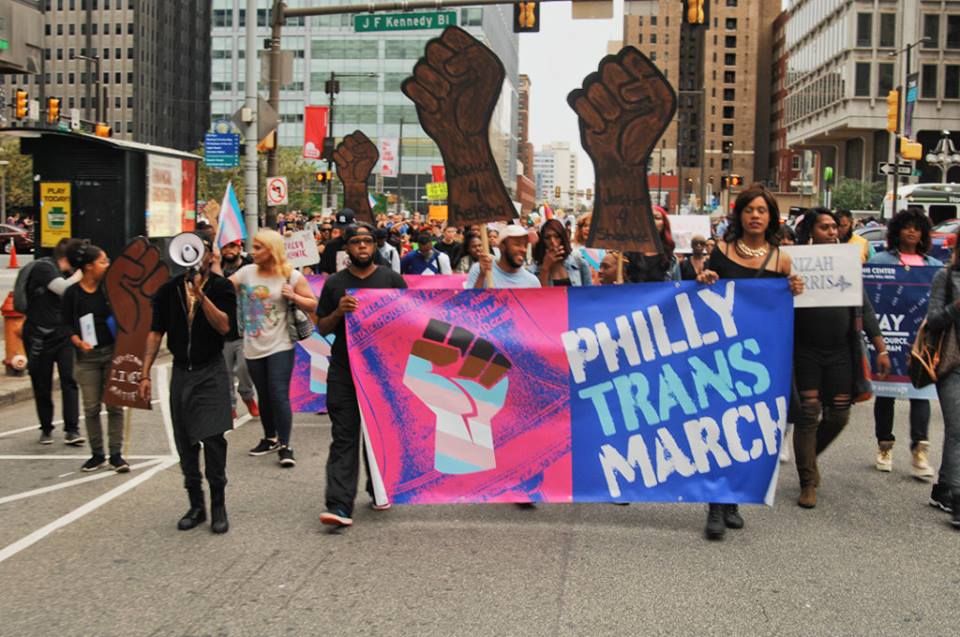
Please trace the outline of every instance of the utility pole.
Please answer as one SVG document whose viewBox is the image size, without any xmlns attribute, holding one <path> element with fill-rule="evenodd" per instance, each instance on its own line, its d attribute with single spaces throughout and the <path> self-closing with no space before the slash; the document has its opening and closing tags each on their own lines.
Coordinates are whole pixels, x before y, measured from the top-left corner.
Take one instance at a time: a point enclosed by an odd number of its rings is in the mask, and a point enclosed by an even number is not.
<svg viewBox="0 0 960 637">
<path fill-rule="evenodd" d="M 271 37 L 269 41 L 269 66 L 270 70 L 268 103 L 278 112 L 280 111 L 281 47 L 281 40 L 282 28 L 285 21 L 284 13 L 285 5 L 281 0 L 274 0 L 271 12 Z M 267 177 L 278 176 L 278 162 L 279 129 L 274 134 L 274 142 L 267 152 Z M 275 207 L 267 206 L 266 211 L 266 226 L 273 227 L 276 217 Z M 248 9 L 247 18 L 247 30 L 255 33 L 256 24 L 256 12 L 250 13 Z M 257 86 L 255 81 L 254 86 L 255 91 Z"/>
<path fill-rule="evenodd" d="M 328 128 L 327 135 L 330 139 L 335 140 L 333 133 L 334 119 L 335 95 L 339 92 L 339 88 L 335 72 L 332 70 L 326 87 L 329 94 L 328 121 Z M 328 179 L 326 184 L 327 190 L 326 196 L 328 207 L 335 210 L 336 206 L 332 196 L 333 179 Z M 329 174 L 332 170 L 332 151 L 327 157 L 327 170 Z"/>
<path fill-rule="evenodd" d="M 246 13 L 248 17 L 245 38 L 245 114 L 249 119 L 245 130 L 244 185 L 244 199 L 245 223 L 247 230 L 246 248 L 248 252 L 252 251 L 253 237 L 259 225 L 258 202 L 258 163 L 257 146 L 258 140 L 257 111 L 258 103 L 257 86 L 259 75 L 256 40 L 256 20 L 257 0 L 246 0 Z"/>
<path fill-rule="evenodd" d="M 892 217 L 898 213 L 898 194 L 900 177 L 899 173 L 900 161 L 900 152 L 903 141 L 904 130 L 906 123 L 905 115 L 907 100 L 906 92 L 908 87 L 911 63 L 911 55 L 912 49 L 927 41 L 930 38 L 924 37 L 916 42 L 909 44 L 900 51 L 891 53 L 891 56 L 899 55 L 900 52 L 905 52 L 904 82 L 902 87 L 898 87 L 897 126 L 895 136 L 893 190 Z M 903 101 L 901 106 L 899 99 Z"/>
<path fill-rule="evenodd" d="M 404 119 L 401 115 L 398 140 L 397 157 L 398 164 L 397 173 L 397 214 L 402 214 L 402 163 L 403 135 Z"/>
</svg>

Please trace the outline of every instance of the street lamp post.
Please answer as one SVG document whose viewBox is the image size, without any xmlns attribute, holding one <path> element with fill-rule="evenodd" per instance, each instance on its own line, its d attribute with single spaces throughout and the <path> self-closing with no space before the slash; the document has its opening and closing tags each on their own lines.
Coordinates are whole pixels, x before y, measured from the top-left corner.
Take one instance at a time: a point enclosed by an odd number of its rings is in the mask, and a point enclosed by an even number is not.
<svg viewBox="0 0 960 637">
<path fill-rule="evenodd" d="M 102 89 L 101 60 L 99 55 L 89 56 L 81 54 L 71 53 L 70 59 L 78 59 L 94 63 L 95 67 L 96 105 L 95 117 L 97 122 L 105 122 L 105 93 Z"/>
<path fill-rule="evenodd" d="M 956 148 L 951 138 L 949 130 L 943 130 L 942 135 L 935 149 L 926 155 L 925 159 L 928 165 L 933 165 L 939 167 L 941 171 L 941 183 L 947 183 L 947 176 L 950 169 L 956 166 L 960 166 L 960 153 Z"/>
</svg>

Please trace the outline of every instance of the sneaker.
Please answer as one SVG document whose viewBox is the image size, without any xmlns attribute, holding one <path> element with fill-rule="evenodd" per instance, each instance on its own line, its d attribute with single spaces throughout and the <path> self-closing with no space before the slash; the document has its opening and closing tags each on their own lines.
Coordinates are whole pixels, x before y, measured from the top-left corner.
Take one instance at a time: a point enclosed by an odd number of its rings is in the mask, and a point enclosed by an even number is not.
<svg viewBox="0 0 960 637">
<path fill-rule="evenodd" d="M 287 446 L 284 446 L 279 449 L 279 463 L 282 467 L 291 468 L 296 465 L 293 450 Z"/>
<path fill-rule="evenodd" d="M 933 485 L 930 497 L 928 501 L 930 506 L 941 509 L 943 512 L 952 513 L 951 489 L 939 483 Z"/>
<path fill-rule="evenodd" d="M 41 431 L 41 434 L 39 438 L 38 443 L 42 445 L 49 445 L 53 444 L 52 432 L 46 431 Z"/>
<path fill-rule="evenodd" d="M 264 438 L 260 441 L 258 445 L 249 451 L 249 455 L 254 456 L 262 456 L 280 449 L 280 445 L 278 441 Z"/>
<path fill-rule="evenodd" d="M 708 514 L 707 523 L 705 529 L 705 534 L 708 540 L 723 540 L 727 527 L 725 521 L 725 507 L 721 504 L 708 504 Z"/>
<path fill-rule="evenodd" d="M 894 444 L 893 441 L 881 441 L 879 443 L 875 466 L 878 471 L 887 472 L 892 472 L 892 453 Z"/>
<path fill-rule="evenodd" d="M 389 501 L 383 504 L 379 504 L 375 502 L 371 502 L 371 510 L 380 512 L 390 510 L 392 505 Z"/>
<path fill-rule="evenodd" d="M 913 477 L 919 480 L 927 481 L 935 475 L 933 468 L 929 465 L 928 458 L 930 444 L 926 441 L 918 441 L 915 445 L 912 451 L 912 464 L 911 469 Z"/>
<path fill-rule="evenodd" d="M 104 454 L 93 454 L 91 458 L 81 467 L 81 471 L 86 472 L 92 472 L 106 466 L 107 464 Z"/>
<path fill-rule="evenodd" d="M 114 470 L 118 473 L 125 473 L 130 472 L 130 465 L 125 461 L 120 453 L 110 454 L 109 463 Z"/>
<path fill-rule="evenodd" d="M 255 399 L 251 398 L 252 399 L 242 399 L 247 408 L 248 412 L 251 417 L 256 418 L 260 416 L 258 405 Z"/>
<path fill-rule="evenodd" d="M 333 510 L 327 510 L 320 514 L 319 519 L 322 524 L 340 527 L 345 527 L 352 526 L 353 520 L 341 507 Z"/>
<path fill-rule="evenodd" d="M 75 446 L 80 446 L 86 442 L 86 438 L 77 431 L 69 431 L 65 433 L 64 440 L 64 445 Z"/>
</svg>

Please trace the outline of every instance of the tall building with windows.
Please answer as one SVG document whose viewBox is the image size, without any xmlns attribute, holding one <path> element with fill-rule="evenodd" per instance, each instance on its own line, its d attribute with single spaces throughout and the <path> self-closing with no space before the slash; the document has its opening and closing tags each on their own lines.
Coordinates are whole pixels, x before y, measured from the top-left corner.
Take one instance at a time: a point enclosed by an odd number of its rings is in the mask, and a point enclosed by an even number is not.
<svg viewBox="0 0 960 637">
<path fill-rule="evenodd" d="M 770 124 L 770 52 L 772 45 L 772 24 L 780 10 L 780 0 L 707 0 L 709 23 L 704 27 L 691 28 L 684 24 L 683 3 L 677 0 L 626 0 L 624 15 L 624 46 L 634 46 L 649 57 L 661 70 L 678 93 L 677 115 L 651 155 L 650 171 L 681 176 L 684 197 L 704 191 L 708 198 L 720 189 L 721 175 L 738 174 L 747 182 L 767 180 Z"/>
<path fill-rule="evenodd" d="M 45 0 L 42 7 L 44 11 L 44 48 L 40 73 L 0 77 L 0 84 L 8 95 L 17 88 L 26 88 L 31 98 L 39 98 L 43 109 L 45 97 L 60 97 L 62 117 L 69 117 L 69 109 L 79 108 L 81 118 L 92 122 L 98 119 L 98 106 L 103 105 L 101 119 L 112 127 L 115 136 L 134 141 L 188 150 L 197 149 L 209 124 L 210 46 L 210 4 L 191 0 Z M 76 56 L 95 58 L 87 61 Z"/>
<path fill-rule="evenodd" d="M 893 161 L 894 136 L 886 131 L 888 91 L 906 83 L 906 56 L 900 51 L 924 37 L 929 39 L 912 50 L 910 73 L 918 73 L 919 91 L 913 114 L 914 137 L 929 151 L 935 146 L 943 129 L 955 131 L 960 127 L 960 1 L 893 0 L 857 1 L 840 3 L 823 0 L 794 0 L 790 5 L 786 32 L 787 68 L 785 121 L 787 129 L 787 143 L 794 149 L 811 149 L 818 154 L 821 166 L 831 166 L 839 177 L 879 181 L 887 178 L 878 173 L 878 162 Z M 916 167 L 921 171 L 920 181 L 941 181 L 940 170 L 919 160 Z M 960 179 L 960 168 L 953 168 L 947 179 Z M 960 135 L 953 133 L 955 143 L 960 143 Z"/>
<path fill-rule="evenodd" d="M 538 199 L 549 202 L 552 206 L 561 208 L 567 211 L 574 211 L 578 202 L 577 190 L 578 170 L 578 154 L 576 148 L 572 148 L 568 142 L 554 142 L 542 145 L 542 149 L 534 153 L 534 180 L 536 184 Z M 556 189 L 560 186 L 560 197 L 556 197 Z"/>
<path fill-rule="evenodd" d="M 437 147 L 419 125 L 415 105 L 399 90 L 403 80 L 410 76 L 429 39 L 440 36 L 440 29 L 355 33 L 352 14 L 291 19 L 284 25 L 281 48 L 293 52 L 293 82 L 281 87 L 278 136 L 280 147 L 300 147 L 303 143 L 303 114 L 305 105 L 327 105 L 330 97 L 323 91 L 332 71 L 340 76 L 340 91 L 335 100 L 332 134 L 337 140 L 359 128 L 375 142 L 380 138 L 400 138 L 402 119 L 402 197 L 406 208 L 426 211 L 425 184 L 432 181 L 431 166 L 443 163 Z M 518 107 L 518 38 L 512 31 L 512 8 L 505 6 L 456 9 L 457 24 L 487 44 L 504 63 L 506 74 L 500 98 L 490 125 L 491 146 L 506 187 L 513 194 L 516 186 Z M 245 0 L 213 0 L 211 105 L 214 119 L 228 118 L 244 101 L 244 36 L 248 18 L 245 14 Z M 256 20 L 258 44 L 270 36 L 270 0 L 260 0 Z M 397 177 L 378 177 L 377 188 L 389 194 L 397 193 Z M 335 0 L 287 0 L 290 8 L 333 4 Z M 260 85 L 260 94 L 267 96 L 266 77 Z M 374 77 L 348 77 L 362 74 Z"/>
</svg>

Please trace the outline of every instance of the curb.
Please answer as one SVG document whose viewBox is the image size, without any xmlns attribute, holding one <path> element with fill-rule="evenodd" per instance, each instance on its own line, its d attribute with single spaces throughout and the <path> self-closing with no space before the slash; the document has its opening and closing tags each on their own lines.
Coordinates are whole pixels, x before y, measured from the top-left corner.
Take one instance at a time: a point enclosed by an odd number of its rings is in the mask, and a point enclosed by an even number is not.
<svg viewBox="0 0 960 637">
<path fill-rule="evenodd" d="M 9 391 L 0 391 L 0 406 L 10 406 L 23 401 L 29 400 L 33 398 L 33 391 L 32 387 L 29 386 Z"/>
</svg>

